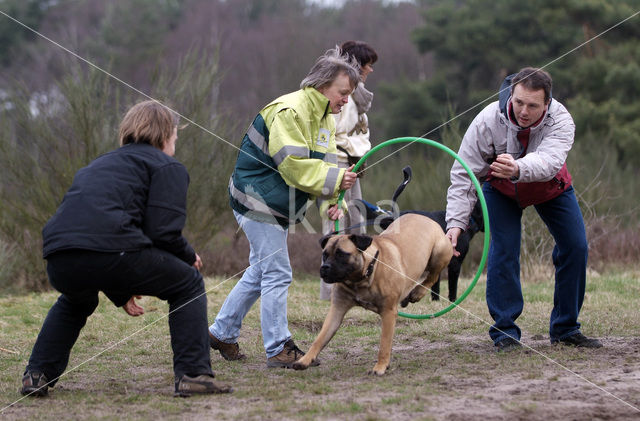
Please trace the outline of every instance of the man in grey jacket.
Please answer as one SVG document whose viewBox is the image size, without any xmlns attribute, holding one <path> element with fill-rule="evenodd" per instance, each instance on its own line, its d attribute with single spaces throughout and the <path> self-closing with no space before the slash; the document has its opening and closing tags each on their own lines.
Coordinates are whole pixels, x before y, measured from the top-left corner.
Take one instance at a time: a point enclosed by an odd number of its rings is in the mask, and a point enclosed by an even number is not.
<svg viewBox="0 0 640 421">
<path fill-rule="evenodd" d="M 551 98 L 552 79 L 546 71 L 534 68 L 524 68 L 519 73 L 509 76 L 503 84 L 499 101 L 492 103 L 477 115 L 466 132 L 458 153 L 478 178 L 484 181 L 483 191 L 488 207 L 492 240 L 488 260 L 486 297 L 489 311 L 495 323 L 488 331 L 498 351 L 509 351 L 521 347 L 521 331 L 516 322 L 524 306 L 520 280 L 520 251 L 522 210 L 532 204 L 556 241 L 553 253 L 553 262 L 556 269 L 554 301 L 549 330 L 551 343 L 593 348 L 602 347 L 600 341 L 581 335 L 578 317 L 584 299 L 588 248 L 582 214 L 577 202 L 565 161 L 573 143 L 575 128 L 571 115 L 562 104 Z M 477 199 L 473 185 L 465 169 L 456 161 L 451 170 L 451 185 L 448 191 L 447 206 L 447 234 L 455 249 L 458 237 L 467 226 L 471 212 Z"/>
</svg>

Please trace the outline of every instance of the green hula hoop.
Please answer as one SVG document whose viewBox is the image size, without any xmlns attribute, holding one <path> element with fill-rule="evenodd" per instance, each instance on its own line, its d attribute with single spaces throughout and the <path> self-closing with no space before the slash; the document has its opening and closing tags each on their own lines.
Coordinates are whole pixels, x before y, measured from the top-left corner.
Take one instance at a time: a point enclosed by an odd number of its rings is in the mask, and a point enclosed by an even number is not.
<svg viewBox="0 0 640 421">
<path fill-rule="evenodd" d="M 485 231 L 484 232 L 484 244 L 482 256 L 479 266 L 474 278 L 467 289 L 464 292 L 456 301 L 444 309 L 432 314 L 424 314 L 424 315 L 399 312 L 398 315 L 404 317 L 414 319 L 431 319 L 443 315 L 457 306 L 467 297 L 475 286 L 485 267 L 489 249 L 490 235 L 488 211 L 480 183 L 467 164 L 451 149 L 439 143 L 429 139 L 413 137 L 403 137 L 388 140 L 374 147 L 361 158 L 356 164 L 352 171 L 356 172 L 360 167 L 372 154 L 385 147 L 400 143 L 423 143 L 437 148 L 446 152 L 457 160 L 467 172 L 475 187 L 482 208 Z M 338 206 L 344 198 L 345 191 L 341 191 L 338 197 Z M 339 223 L 337 219 L 335 222 L 335 230 L 339 232 Z"/>
</svg>

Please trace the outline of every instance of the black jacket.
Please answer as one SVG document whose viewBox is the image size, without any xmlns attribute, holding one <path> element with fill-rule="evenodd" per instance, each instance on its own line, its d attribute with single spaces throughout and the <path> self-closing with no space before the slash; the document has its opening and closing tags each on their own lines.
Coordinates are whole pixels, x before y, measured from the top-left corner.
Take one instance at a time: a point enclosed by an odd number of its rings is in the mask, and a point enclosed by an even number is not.
<svg viewBox="0 0 640 421">
<path fill-rule="evenodd" d="M 43 228 L 43 254 L 44 258 L 57 251 L 71 249 L 82 249 L 103 252 L 131 251 L 153 246 L 166 250 L 191 265 L 195 262 L 195 252 L 182 234 L 186 218 L 186 200 L 189 177 L 187 170 L 180 162 L 149 144 L 129 144 L 101 156 L 77 172 L 70 188 L 56 212 Z"/>
</svg>

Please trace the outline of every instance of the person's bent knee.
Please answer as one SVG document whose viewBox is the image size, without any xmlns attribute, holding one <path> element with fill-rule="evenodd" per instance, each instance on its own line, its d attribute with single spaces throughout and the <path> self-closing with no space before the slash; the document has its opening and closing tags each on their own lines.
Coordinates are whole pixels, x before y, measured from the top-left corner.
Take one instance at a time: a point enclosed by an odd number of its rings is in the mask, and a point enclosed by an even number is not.
<svg viewBox="0 0 640 421">
<path fill-rule="evenodd" d="M 586 240 L 585 241 L 577 242 L 572 248 L 573 253 L 578 256 L 583 256 L 587 257 L 588 253 L 588 244 Z"/>
<path fill-rule="evenodd" d="M 90 294 L 82 295 L 82 297 L 78 297 L 65 294 L 61 295 L 58 300 L 60 304 L 67 308 L 71 309 L 72 312 L 78 315 L 86 318 L 93 314 L 99 303 L 99 298 L 97 292 L 94 294 Z"/>
<path fill-rule="evenodd" d="M 182 287 L 177 289 L 174 294 L 166 298 L 169 302 L 184 301 L 196 298 L 205 295 L 204 281 L 202 275 L 198 271 L 194 269 L 194 272 L 181 281 Z"/>
<path fill-rule="evenodd" d="M 588 257 L 588 242 L 584 236 L 578 236 L 576 237 L 566 239 L 569 241 L 562 241 L 557 244 L 562 254 L 568 254 L 576 257 L 583 256 Z"/>
</svg>

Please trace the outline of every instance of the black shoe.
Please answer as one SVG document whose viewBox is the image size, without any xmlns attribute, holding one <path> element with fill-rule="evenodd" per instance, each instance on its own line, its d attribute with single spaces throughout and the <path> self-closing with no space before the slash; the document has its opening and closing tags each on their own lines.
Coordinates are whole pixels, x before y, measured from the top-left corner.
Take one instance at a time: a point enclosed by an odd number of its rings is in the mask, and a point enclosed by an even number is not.
<svg viewBox="0 0 640 421">
<path fill-rule="evenodd" d="M 522 348 L 522 344 L 517 340 L 511 337 L 506 337 L 495 344 L 496 349 L 497 347 L 497 352 L 510 352 Z"/>
<path fill-rule="evenodd" d="M 604 345 L 597 339 L 588 338 L 579 332 L 575 334 L 560 340 L 554 338 L 551 342 L 552 344 L 559 343 L 569 346 L 581 347 L 588 348 L 600 348 Z"/>
<path fill-rule="evenodd" d="M 175 382 L 175 390 L 174 397 L 188 397 L 194 394 L 210 394 L 229 393 L 233 392 L 233 388 L 229 386 L 223 386 L 216 383 L 213 376 L 205 374 L 193 377 L 184 374 L 181 379 Z"/>
<path fill-rule="evenodd" d="M 22 381 L 22 387 L 19 392 L 23 395 L 28 395 L 38 397 L 43 397 L 48 395 L 48 381 L 46 377 L 43 373 L 35 371 L 29 371 L 24 374 Z"/>
</svg>

